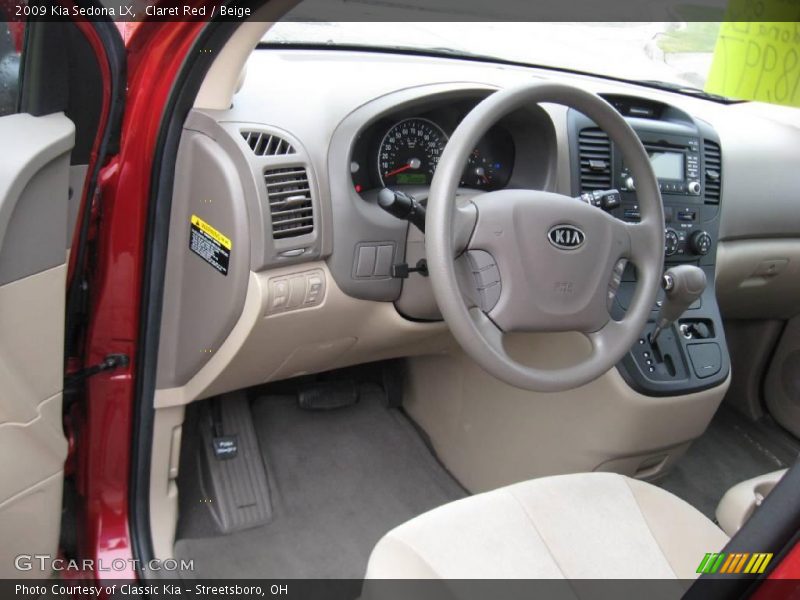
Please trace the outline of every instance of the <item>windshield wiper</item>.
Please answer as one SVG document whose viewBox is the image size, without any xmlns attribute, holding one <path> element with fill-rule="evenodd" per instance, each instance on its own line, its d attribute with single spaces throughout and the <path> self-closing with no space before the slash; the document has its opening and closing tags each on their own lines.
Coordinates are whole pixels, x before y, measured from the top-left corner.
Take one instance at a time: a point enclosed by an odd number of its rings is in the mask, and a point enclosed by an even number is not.
<svg viewBox="0 0 800 600">
<path fill-rule="evenodd" d="M 730 104 L 745 102 L 744 100 L 739 100 L 716 94 L 710 93 L 690 85 L 668 82 L 657 80 L 635 80 L 632 82 L 642 85 L 659 89 L 680 93 L 718 102 Z"/>
</svg>

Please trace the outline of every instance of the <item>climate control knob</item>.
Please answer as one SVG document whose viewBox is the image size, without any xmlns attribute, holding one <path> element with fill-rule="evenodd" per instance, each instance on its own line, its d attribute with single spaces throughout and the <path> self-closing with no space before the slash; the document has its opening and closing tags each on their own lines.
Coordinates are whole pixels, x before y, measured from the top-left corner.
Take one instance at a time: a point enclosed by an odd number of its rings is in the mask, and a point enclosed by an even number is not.
<svg viewBox="0 0 800 600">
<path fill-rule="evenodd" d="M 694 254 L 705 255 L 710 252 L 712 244 L 711 236 L 705 231 L 696 231 L 691 236 L 689 242 L 690 248 Z"/>
<path fill-rule="evenodd" d="M 677 253 L 679 244 L 679 239 L 678 235 L 676 231 L 672 229 L 665 229 L 665 256 L 672 256 Z"/>
</svg>

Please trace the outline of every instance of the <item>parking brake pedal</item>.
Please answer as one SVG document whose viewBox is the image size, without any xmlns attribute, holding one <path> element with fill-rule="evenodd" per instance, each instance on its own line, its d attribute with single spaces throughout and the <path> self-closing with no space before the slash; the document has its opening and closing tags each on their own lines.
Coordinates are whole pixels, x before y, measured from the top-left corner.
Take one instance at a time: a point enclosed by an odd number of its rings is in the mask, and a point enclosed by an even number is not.
<svg viewBox="0 0 800 600">
<path fill-rule="evenodd" d="M 253 424 L 248 401 L 244 393 L 235 393 L 213 399 L 204 406 L 200 421 L 202 442 L 201 461 L 201 482 L 204 498 L 220 531 L 226 534 L 262 525 L 270 521 L 272 514 L 269 485 Z"/>
</svg>

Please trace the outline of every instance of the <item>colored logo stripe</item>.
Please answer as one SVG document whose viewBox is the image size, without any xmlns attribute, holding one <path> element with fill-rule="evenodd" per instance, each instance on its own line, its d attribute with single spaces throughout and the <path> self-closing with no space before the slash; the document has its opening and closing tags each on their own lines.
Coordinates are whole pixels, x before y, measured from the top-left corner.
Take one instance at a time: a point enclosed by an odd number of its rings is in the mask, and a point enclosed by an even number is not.
<svg viewBox="0 0 800 600">
<path fill-rule="evenodd" d="M 708 574 L 713 574 L 718 572 L 722 574 L 738 574 L 743 572 L 747 574 L 763 574 L 774 555 L 770 553 L 706 553 L 696 571 L 697 573 Z"/>
<path fill-rule="evenodd" d="M 773 553 L 755 553 L 745 569 L 745 573 L 756 573 L 760 574 L 764 572 L 767 566 L 773 557 Z"/>
<path fill-rule="evenodd" d="M 696 573 L 706 573 L 704 574 L 716 573 L 725 557 L 725 553 L 707 553 L 704 557 L 697 569 Z"/>
</svg>

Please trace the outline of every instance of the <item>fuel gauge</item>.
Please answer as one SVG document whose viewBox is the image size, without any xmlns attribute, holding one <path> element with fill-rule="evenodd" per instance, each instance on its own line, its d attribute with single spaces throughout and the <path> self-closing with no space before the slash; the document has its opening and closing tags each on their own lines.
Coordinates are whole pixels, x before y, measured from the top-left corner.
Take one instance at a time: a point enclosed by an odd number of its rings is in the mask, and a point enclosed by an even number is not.
<svg viewBox="0 0 800 600">
<path fill-rule="evenodd" d="M 503 166 L 493 161 L 482 153 L 477 147 L 469 156 L 466 168 L 462 176 L 461 185 L 467 187 L 493 189 L 497 176 L 497 171 Z"/>
<path fill-rule="evenodd" d="M 460 186 L 487 190 L 495 190 L 504 188 L 508 183 L 514 161 L 514 145 L 511 137 L 505 129 L 497 127 L 493 129 L 482 139 L 468 156 L 467 163 L 460 182 Z"/>
</svg>

